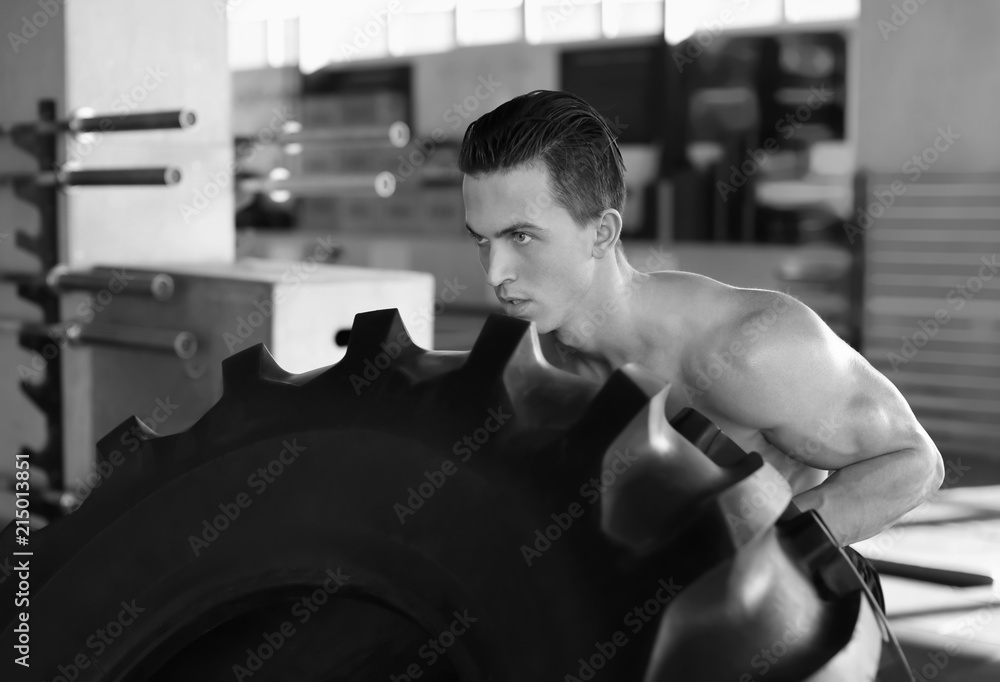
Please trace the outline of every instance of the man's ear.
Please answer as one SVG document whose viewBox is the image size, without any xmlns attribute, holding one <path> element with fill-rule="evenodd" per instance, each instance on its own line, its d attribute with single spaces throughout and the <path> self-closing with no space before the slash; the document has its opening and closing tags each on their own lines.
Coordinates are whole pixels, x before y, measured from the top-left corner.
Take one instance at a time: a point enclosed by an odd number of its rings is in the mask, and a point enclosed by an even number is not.
<svg viewBox="0 0 1000 682">
<path fill-rule="evenodd" d="M 610 254 L 614 254 L 614 248 L 616 243 L 619 238 L 622 227 L 622 218 L 619 212 L 614 209 L 607 209 L 603 212 L 596 229 L 595 241 L 593 245 L 592 253 L 595 258 L 603 258 Z"/>
</svg>

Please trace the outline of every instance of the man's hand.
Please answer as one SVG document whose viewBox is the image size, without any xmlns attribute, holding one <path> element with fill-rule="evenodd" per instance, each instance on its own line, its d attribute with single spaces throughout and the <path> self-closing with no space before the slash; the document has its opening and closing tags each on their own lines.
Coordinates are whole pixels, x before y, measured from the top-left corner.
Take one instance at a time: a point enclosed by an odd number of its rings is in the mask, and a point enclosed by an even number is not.
<svg viewBox="0 0 1000 682">
<path fill-rule="evenodd" d="M 816 509 L 842 547 L 880 533 L 935 492 L 944 480 L 943 458 L 896 387 L 832 331 L 810 308 L 788 295 L 776 292 L 752 290 L 740 293 L 733 299 L 746 313 L 729 316 L 712 337 L 714 347 L 706 349 L 702 362 L 710 364 L 714 353 L 728 352 L 735 358 L 730 368 L 717 378 L 704 399 L 711 408 L 735 422 L 760 431 L 766 440 L 803 465 L 834 471 L 822 484 L 795 497 L 794 501 L 801 510 Z M 734 353 L 733 342 L 742 344 Z"/>
</svg>

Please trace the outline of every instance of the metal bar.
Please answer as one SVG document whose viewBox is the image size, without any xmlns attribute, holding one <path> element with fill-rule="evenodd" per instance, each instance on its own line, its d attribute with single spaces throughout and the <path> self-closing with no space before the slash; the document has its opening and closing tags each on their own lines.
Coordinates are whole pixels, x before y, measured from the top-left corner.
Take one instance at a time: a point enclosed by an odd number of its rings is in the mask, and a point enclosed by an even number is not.
<svg viewBox="0 0 1000 682">
<path fill-rule="evenodd" d="M 76 322 L 68 323 L 47 324 L 8 318 L 0 318 L 0 333 L 16 334 L 40 339 L 46 338 L 58 343 L 64 340 L 75 346 L 84 345 L 94 345 L 148 350 L 175 354 L 179 359 L 191 359 L 198 350 L 197 340 L 192 332 L 180 330 L 170 330 L 114 324 L 93 323 L 85 324 Z"/>
<path fill-rule="evenodd" d="M 5 273 L 0 273 L 0 282 L 4 282 L 24 286 L 47 286 L 45 279 L 42 275 L 34 273 L 24 273 L 9 272 Z"/>
<path fill-rule="evenodd" d="M 65 291 L 75 290 L 96 291 L 108 289 L 117 281 L 121 286 L 119 293 L 128 295 L 149 296 L 158 301 L 165 301 L 171 298 L 175 289 L 174 279 L 169 274 L 160 273 L 137 272 L 125 275 L 122 269 L 102 268 L 94 268 L 88 271 L 71 271 L 62 266 L 53 269 L 45 280 L 53 288 Z"/>
<path fill-rule="evenodd" d="M 118 114 L 107 114 L 88 116 L 77 116 L 66 122 L 66 128 L 70 131 L 76 133 L 109 132 L 117 132 L 147 130 L 186 129 L 196 125 L 197 117 L 193 111 L 186 109 L 127 114 L 123 116 Z"/>
<path fill-rule="evenodd" d="M 191 359 L 197 351 L 198 346 L 196 337 L 190 331 L 169 330 L 113 324 L 91 323 L 86 325 L 80 324 L 70 325 L 67 329 L 67 336 L 74 345 L 94 345 L 155 351 L 175 354 L 179 359 Z"/>
<path fill-rule="evenodd" d="M 887 575 L 925 582 L 955 587 L 972 587 L 989 586 L 993 584 L 992 577 L 979 574 L 885 561 L 881 560 L 869 559 L 880 574 Z"/>
<path fill-rule="evenodd" d="M 46 338 L 54 340 L 61 339 L 67 335 L 67 325 L 58 323 L 47 324 L 44 322 L 32 322 L 18 319 L 8 318 L 0 318 L 0 333 L 16 334 L 38 338 Z"/>
<path fill-rule="evenodd" d="M 45 277 L 32 273 L 0 273 L 0 281 L 25 286 L 44 287 L 61 291 L 91 291 L 96 292 L 116 286 L 119 290 L 113 293 L 137 296 L 150 296 L 159 302 L 171 299 L 175 289 L 174 279 L 168 274 L 139 272 L 125 275 L 124 270 L 117 270 L 109 268 L 95 268 L 88 271 L 69 271 L 65 265 L 54 267 Z M 115 285 L 116 280 L 121 286 Z"/>
<path fill-rule="evenodd" d="M 174 167 L 155 167 L 150 168 L 99 169 L 87 170 L 69 170 L 63 169 L 32 174 L 24 173 L 8 173 L 0 174 L 0 184 L 12 183 L 16 186 L 51 188 L 66 186 L 97 186 L 152 185 L 168 186 L 178 184 L 182 177 L 181 169 Z"/>
<path fill-rule="evenodd" d="M 403 121 L 397 121 L 388 126 L 359 126 L 336 128 L 304 129 L 296 122 L 286 123 L 276 141 L 283 144 L 301 142 L 316 142 L 338 144 L 390 145 L 397 148 L 405 147 L 410 139 L 410 129 Z"/>
<path fill-rule="evenodd" d="M 179 168 L 169 167 L 81 170 L 63 171 L 57 175 L 59 184 L 70 186 L 145 185 L 173 185 L 179 183 L 181 179 L 181 172 Z"/>
<path fill-rule="evenodd" d="M 312 175 L 293 177 L 282 179 L 260 178 L 249 178 L 238 181 L 239 190 L 246 192 L 259 192 L 264 193 L 283 190 L 298 196 L 331 196 L 342 194 L 372 193 L 385 198 L 394 194 L 396 183 L 395 176 L 390 172 L 384 171 L 374 175 Z"/>
<path fill-rule="evenodd" d="M 88 110 L 82 110 L 70 118 L 62 121 L 51 121 L 43 120 L 10 124 L 6 126 L 0 126 L 0 137 L 19 135 L 53 135 L 59 132 L 82 133 L 105 132 L 116 132 L 144 130 L 188 129 L 197 123 L 197 115 L 189 109 L 179 109 L 128 114 L 124 116 L 117 114 L 90 114 Z"/>
</svg>

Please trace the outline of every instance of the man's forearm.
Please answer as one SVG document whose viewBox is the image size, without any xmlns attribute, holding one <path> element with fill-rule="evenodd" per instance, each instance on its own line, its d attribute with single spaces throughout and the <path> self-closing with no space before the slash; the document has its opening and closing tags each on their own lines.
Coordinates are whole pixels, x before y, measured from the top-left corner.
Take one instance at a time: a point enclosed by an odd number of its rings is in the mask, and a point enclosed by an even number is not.
<svg viewBox="0 0 1000 682">
<path fill-rule="evenodd" d="M 845 546 L 868 538 L 886 529 L 905 514 L 928 498 L 940 486 L 943 474 L 940 456 L 932 444 L 925 449 L 912 448 L 891 453 L 855 463 L 836 471 L 818 486 L 795 497 L 793 501 L 800 510 L 815 509 L 828 527 L 840 546 Z"/>
</svg>

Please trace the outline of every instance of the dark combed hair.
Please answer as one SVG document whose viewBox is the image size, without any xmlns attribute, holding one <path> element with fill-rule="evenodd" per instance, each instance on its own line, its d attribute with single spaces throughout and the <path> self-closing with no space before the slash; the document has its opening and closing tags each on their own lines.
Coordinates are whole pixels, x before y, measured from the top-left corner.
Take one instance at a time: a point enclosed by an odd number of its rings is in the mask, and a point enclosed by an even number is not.
<svg viewBox="0 0 1000 682">
<path fill-rule="evenodd" d="M 623 212 L 626 198 L 625 167 L 614 134 L 601 114 L 591 105 L 576 95 L 562 91 L 535 90 L 512 99 L 474 121 L 466 131 L 459 154 L 459 169 L 472 177 L 510 171 L 522 166 L 544 162 L 549 175 L 554 200 L 569 212 L 575 221 L 582 226 L 595 219 L 608 207 Z"/>
</svg>

